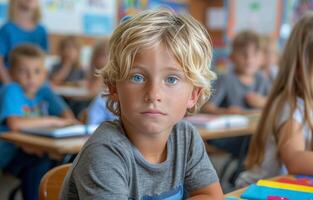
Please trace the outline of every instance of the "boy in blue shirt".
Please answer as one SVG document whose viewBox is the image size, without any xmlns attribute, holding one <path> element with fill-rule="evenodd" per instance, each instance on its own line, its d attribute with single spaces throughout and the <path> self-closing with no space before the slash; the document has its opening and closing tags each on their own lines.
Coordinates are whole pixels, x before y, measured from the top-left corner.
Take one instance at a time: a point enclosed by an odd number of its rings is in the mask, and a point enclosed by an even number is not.
<svg viewBox="0 0 313 200">
<path fill-rule="evenodd" d="M 47 126 L 64 126 L 75 122 L 72 112 L 66 106 L 62 99 L 53 93 L 49 86 L 45 84 L 47 71 L 44 67 L 44 53 L 38 47 L 28 44 L 18 46 L 10 53 L 10 71 L 13 82 L 6 85 L 0 90 L 0 131 L 17 131 L 25 128 L 29 128 Z M 41 152 L 34 152 L 30 149 L 23 148 L 19 149 L 15 146 L 0 140 L 0 168 L 5 168 L 14 175 L 18 175 L 21 179 L 22 185 L 22 191 L 24 199 L 37 199 L 38 188 L 41 177 L 51 166 L 51 161 L 45 157 L 40 158 L 33 154 L 41 155 Z"/>
</svg>

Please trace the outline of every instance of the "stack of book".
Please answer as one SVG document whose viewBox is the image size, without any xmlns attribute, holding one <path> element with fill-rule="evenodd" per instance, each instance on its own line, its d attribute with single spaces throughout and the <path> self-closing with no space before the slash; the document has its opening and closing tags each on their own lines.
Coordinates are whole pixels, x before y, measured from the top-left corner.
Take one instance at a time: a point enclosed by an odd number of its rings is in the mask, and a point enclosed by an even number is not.
<svg viewBox="0 0 313 200">
<path fill-rule="evenodd" d="M 247 116 L 239 115 L 217 115 L 201 114 L 197 114 L 195 115 L 186 117 L 185 119 L 193 124 L 197 127 L 199 128 L 203 128 L 209 130 L 217 130 L 229 128 L 245 128 L 249 126 L 249 119 Z"/>
<path fill-rule="evenodd" d="M 291 177 L 287 176 L 289 177 L 284 177 L 273 180 L 260 180 L 255 184 L 250 185 L 245 192 L 241 194 L 240 199 L 253 200 L 306 200 L 313 199 L 313 176 L 295 176 Z M 227 197 L 228 200 L 233 199 L 237 198 Z"/>
</svg>

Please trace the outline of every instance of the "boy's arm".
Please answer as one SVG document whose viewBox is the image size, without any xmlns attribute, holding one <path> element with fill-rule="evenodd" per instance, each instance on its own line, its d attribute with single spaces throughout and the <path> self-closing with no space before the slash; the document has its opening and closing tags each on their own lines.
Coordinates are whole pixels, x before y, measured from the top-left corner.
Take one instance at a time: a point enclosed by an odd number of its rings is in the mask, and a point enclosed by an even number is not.
<svg viewBox="0 0 313 200">
<path fill-rule="evenodd" d="M 264 107 L 266 103 L 267 99 L 267 97 L 254 92 L 250 92 L 248 93 L 247 93 L 245 97 L 246 101 L 251 107 L 255 108 L 259 108 L 259 109 Z"/>
<path fill-rule="evenodd" d="M 48 127 L 52 126 L 56 127 L 60 127 L 76 123 L 76 120 L 71 118 L 65 119 L 64 119 L 57 117 L 39 117 L 33 118 L 21 117 L 11 116 L 6 119 L 8 128 L 12 130 L 13 131 L 17 131 L 25 128 L 29 128 L 44 127 L 42 126 Z"/>
<path fill-rule="evenodd" d="M 68 108 L 68 109 L 65 110 L 61 115 L 62 118 L 67 119 L 76 120 L 74 115 L 72 111 Z"/>
<path fill-rule="evenodd" d="M 237 106 L 233 106 L 226 108 L 216 106 L 212 103 L 208 102 L 201 108 L 201 112 L 207 113 L 220 115 L 225 114 L 245 114 L 245 111 L 239 107 Z"/>
<path fill-rule="evenodd" d="M 305 140 L 303 132 L 302 124 L 295 121 L 289 120 L 280 128 L 279 133 L 280 136 L 283 137 L 283 135 L 291 135 L 282 145 L 279 150 L 280 155 L 283 162 L 286 166 L 290 174 L 298 174 L 313 175 L 313 152 L 305 149 Z M 290 125 L 293 123 L 293 126 Z"/>
<path fill-rule="evenodd" d="M 191 192 L 190 196 L 191 197 L 187 199 L 189 200 L 222 200 L 223 198 L 223 193 L 221 189 L 220 183 L 216 182 L 217 183 L 210 184 L 210 185 L 206 187 L 193 192 Z"/>
</svg>

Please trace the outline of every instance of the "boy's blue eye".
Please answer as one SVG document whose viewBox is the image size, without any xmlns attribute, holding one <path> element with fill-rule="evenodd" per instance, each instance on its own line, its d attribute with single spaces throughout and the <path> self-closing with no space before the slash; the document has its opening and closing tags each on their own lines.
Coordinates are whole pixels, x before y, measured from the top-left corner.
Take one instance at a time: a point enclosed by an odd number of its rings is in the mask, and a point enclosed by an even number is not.
<svg viewBox="0 0 313 200">
<path fill-rule="evenodd" d="M 145 79 L 143 75 L 139 74 L 135 74 L 131 76 L 130 79 L 132 82 L 136 83 L 140 83 L 145 81 Z"/>
<path fill-rule="evenodd" d="M 177 83 L 178 79 L 176 76 L 169 76 L 167 77 L 165 82 L 168 84 L 173 85 Z"/>
</svg>

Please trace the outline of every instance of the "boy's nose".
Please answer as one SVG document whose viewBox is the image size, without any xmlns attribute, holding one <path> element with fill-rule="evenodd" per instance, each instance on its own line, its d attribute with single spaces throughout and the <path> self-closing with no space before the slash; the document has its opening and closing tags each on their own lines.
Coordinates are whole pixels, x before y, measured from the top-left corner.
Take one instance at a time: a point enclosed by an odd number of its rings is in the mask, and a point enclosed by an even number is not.
<svg viewBox="0 0 313 200">
<path fill-rule="evenodd" d="M 151 103 L 156 101 L 159 102 L 161 101 L 161 85 L 155 82 L 150 82 L 147 84 L 147 88 L 146 93 L 144 97 L 144 101 L 148 103 Z"/>
</svg>

